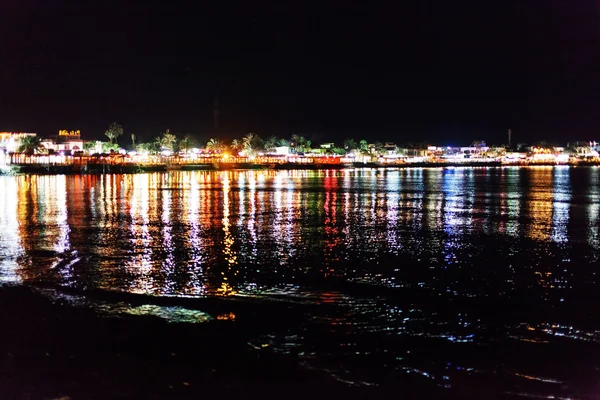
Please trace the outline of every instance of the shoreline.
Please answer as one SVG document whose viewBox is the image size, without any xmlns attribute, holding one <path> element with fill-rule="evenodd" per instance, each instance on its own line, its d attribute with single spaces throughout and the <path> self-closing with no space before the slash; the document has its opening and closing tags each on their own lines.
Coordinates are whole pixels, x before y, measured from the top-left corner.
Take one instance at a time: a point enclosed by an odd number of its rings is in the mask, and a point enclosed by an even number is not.
<svg viewBox="0 0 600 400">
<path fill-rule="evenodd" d="M 600 166 L 600 162 L 558 163 L 512 163 L 490 162 L 451 163 L 443 162 L 429 162 L 425 163 L 386 164 L 372 163 L 332 164 L 304 164 L 298 163 L 266 164 L 238 163 L 206 164 L 188 164 L 172 166 L 162 165 L 90 165 L 83 168 L 79 165 L 50 165 L 46 166 L 36 165 L 9 165 L 0 169 L 0 175 L 74 175 L 123 174 L 128 174 L 175 171 L 216 171 L 239 170 L 334 170 L 357 169 L 391 169 L 446 168 L 523 167 L 553 167 L 560 166 L 577 167 Z"/>
</svg>

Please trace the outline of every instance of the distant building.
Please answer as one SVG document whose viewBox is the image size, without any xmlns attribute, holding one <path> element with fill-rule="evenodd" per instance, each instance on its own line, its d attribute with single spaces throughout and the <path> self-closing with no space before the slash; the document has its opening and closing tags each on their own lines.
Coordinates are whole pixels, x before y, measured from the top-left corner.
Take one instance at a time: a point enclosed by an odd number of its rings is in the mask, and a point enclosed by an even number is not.
<svg viewBox="0 0 600 400">
<path fill-rule="evenodd" d="M 593 157 L 598 157 L 599 155 L 598 151 L 597 151 L 593 148 L 589 146 L 584 146 L 580 147 L 576 147 L 575 149 L 578 157 L 588 158 Z"/>
<path fill-rule="evenodd" d="M 290 152 L 290 147 L 288 146 L 279 146 L 274 148 L 276 156 L 277 155 L 288 155 L 292 152 Z"/>
<path fill-rule="evenodd" d="M 42 140 L 42 145 L 50 152 L 58 153 L 71 154 L 76 152 L 83 151 L 83 141 L 80 136 L 80 131 L 78 130 L 74 131 L 60 130 L 58 134 L 48 139 Z"/>
<path fill-rule="evenodd" d="M 389 152 L 396 152 L 397 146 L 395 143 L 391 142 L 386 142 L 384 145 L 384 149 Z"/>
<path fill-rule="evenodd" d="M 519 162 L 524 161 L 527 159 L 528 153 L 526 152 L 506 152 L 506 153 L 503 158 L 503 161 L 508 162 Z"/>
<path fill-rule="evenodd" d="M 37 133 L 13 132 L 0 132 L 0 152 L 4 153 L 8 153 L 15 152 L 19 146 L 21 138 L 28 136 L 37 136 Z"/>
<path fill-rule="evenodd" d="M 324 143 L 320 145 L 319 144 L 319 148 L 311 149 L 310 153 L 319 155 L 319 154 L 323 155 L 328 153 L 329 151 L 335 147 L 335 143 Z"/>
<path fill-rule="evenodd" d="M 401 154 L 403 154 L 407 156 L 408 157 L 426 157 L 428 156 L 430 151 L 425 149 L 415 148 L 407 148 L 405 149 L 401 149 Z"/>
<path fill-rule="evenodd" d="M 595 147 L 599 144 L 595 141 L 572 141 L 567 143 L 567 147 L 569 148 L 584 147 Z"/>
<path fill-rule="evenodd" d="M 567 143 L 567 148 L 575 152 L 578 157 L 586 158 L 595 157 L 599 157 L 600 147 L 597 141 L 576 141 Z"/>
</svg>

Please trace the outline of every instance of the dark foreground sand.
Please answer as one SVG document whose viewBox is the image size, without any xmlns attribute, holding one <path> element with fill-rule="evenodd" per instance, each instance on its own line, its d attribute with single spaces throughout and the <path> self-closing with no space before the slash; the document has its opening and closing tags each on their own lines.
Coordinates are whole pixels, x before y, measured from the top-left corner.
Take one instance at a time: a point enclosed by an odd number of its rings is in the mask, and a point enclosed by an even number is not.
<svg viewBox="0 0 600 400">
<path fill-rule="evenodd" d="M 257 314 L 255 320 L 217 321 L 202 324 L 170 323 L 155 317 L 132 316 L 108 317 L 85 307 L 75 307 L 43 296 L 36 290 L 25 287 L 0 287 L 0 399 L 197 399 L 210 397 L 243 399 L 360 398 L 478 398 L 486 389 L 481 387 L 459 393 L 428 387 L 393 385 L 387 388 L 351 386 L 337 381 L 323 372 L 306 370 L 295 356 L 280 356 L 265 350 L 252 350 L 247 341 L 267 319 Z M 486 398 L 496 398 L 488 393 Z"/>
</svg>

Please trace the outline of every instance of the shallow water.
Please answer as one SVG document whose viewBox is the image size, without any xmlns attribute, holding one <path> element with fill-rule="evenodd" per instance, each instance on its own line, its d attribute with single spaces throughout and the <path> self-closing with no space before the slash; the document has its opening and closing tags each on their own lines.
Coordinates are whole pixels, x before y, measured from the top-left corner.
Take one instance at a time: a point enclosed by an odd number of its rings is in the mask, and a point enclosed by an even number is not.
<svg viewBox="0 0 600 400">
<path fill-rule="evenodd" d="M 600 392 L 600 319 L 595 312 L 600 300 L 597 279 L 600 251 L 600 168 L 539 167 L 405 169 L 397 170 L 176 172 L 132 175 L 0 177 L 0 277 L 1 281 L 68 289 L 84 299 L 87 293 L 122 292 L 156 296 L 223 297 L 261 307 L 259 299 L 286 305 L 289 316 L 273 315 L 274 323 L 252 339 L 250 347 L 293 355 L 306 368 L 315 369 L 349 384 L 389 386 L 415 383 L 443 387 L 484 388 L 494 393 L 563 398 L 595 398 Z M 188 323 L 207 321 L 219 317 L 179 307 L 109 305 L 102 301 L 97 310 L 148 315 Z"/>
</svg>

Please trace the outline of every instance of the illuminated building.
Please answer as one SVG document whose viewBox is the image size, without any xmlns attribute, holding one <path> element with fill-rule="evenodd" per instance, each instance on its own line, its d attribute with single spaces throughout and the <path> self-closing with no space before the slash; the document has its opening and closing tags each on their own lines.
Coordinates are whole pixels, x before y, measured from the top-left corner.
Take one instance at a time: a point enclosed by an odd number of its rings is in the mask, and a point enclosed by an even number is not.
<svg viewBox="0 0 600 400">
<path fill-rule="evenodd" d="M 75 131 L 59 130 L 58 135 L 54 136 L 51 138 L 42 140 L 41 144 L 50 152 L 54 152 L 58 153 L 61 152 L 67 155 L 74 153 L 74 152 L 83 151 L 83 141 L 80 137 L 80 131 L 78 130 Z"/>
</svg>

